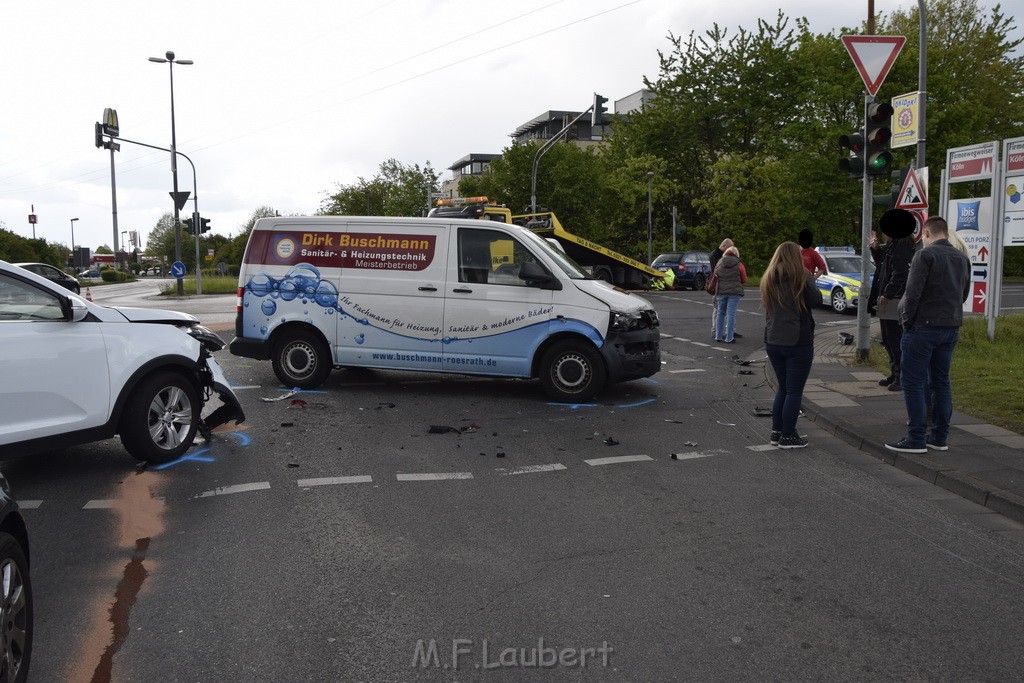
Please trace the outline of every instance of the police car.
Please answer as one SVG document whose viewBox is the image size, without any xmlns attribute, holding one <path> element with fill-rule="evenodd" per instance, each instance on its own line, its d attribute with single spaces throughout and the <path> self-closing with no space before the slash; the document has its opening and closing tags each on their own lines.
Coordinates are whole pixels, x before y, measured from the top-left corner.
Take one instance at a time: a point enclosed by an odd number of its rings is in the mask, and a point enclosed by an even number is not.
<svg viewBox="0 0 1024 683">
<path fill-rule="evenodd" d="M 839 314 L 858 306 L 861 287 L 861 255 L 856 253 L 852 246 L 844 247 L 816 247 L 826 264 L 826 272 L 815 281 L 825 304 Z M 864 294 L 868 295 L 874 272 L 874 264 L 868 259 L 868 284 Z"/>
</svg>

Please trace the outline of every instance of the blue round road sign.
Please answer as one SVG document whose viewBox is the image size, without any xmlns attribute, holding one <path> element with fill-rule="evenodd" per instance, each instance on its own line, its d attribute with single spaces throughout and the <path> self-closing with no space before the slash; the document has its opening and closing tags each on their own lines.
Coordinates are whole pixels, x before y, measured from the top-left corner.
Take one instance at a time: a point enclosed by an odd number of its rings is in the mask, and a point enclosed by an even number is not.
<svg viewBox="0 0 1024 683">
<path fill-rule="evenodd" d="M 186 268 L 184 264 L 179 261 L 175 261 L 172 265 L 170 269 L 170 273 L 172 277 L 179 279 L 183 278 L 186 273 Z"/>
</svg>

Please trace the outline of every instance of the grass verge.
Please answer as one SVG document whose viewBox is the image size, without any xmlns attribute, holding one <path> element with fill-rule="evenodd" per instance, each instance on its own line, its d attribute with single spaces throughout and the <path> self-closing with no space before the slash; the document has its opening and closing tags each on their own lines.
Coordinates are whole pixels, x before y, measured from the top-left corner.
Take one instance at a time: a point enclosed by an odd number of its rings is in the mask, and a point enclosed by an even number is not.
<svg viewBox="0 0 1024 683">
<path fill-rule="evenodd" d="M 201 276 L 202 294 L 236 294 L 238 287 L 238 278 L 205 274 Z M 184 295 L 196 295 L 196 282 L 194 278 L 182 278 Z M 172 282 L 161 285 L 161 295 L 173 296 L 177 295 L 177 282 Z"/>
</svg>

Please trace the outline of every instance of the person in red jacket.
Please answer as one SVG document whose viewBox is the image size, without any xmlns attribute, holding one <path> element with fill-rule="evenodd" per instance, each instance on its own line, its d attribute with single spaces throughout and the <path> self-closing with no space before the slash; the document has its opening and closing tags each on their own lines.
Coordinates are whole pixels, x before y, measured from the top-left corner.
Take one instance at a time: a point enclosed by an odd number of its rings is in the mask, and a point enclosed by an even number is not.
<svg viewBox="0 0 1024 683">
<path fill-rule="evenodd" d="M 825 274 L 826 270 L 826 265 L 824 260 L 820 253 L 813 247 L 813 233 L 808 229 L 802 229 L 798 236 L 798 241 L 802 250 L 801 253 L 804 266 L 813 277 L 817 278 Z"/>
</svg>

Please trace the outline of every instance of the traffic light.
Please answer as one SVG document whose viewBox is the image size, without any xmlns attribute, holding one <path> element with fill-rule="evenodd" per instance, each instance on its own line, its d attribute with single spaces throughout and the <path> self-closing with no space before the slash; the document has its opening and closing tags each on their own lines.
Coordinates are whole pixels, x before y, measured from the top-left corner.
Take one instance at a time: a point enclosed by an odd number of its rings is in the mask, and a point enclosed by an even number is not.
<svg viewBox="0 0 1024 683">
<path fill-rule="evenodd" d="M 838 165 L 840 170 L 848 173 L 851 178 L 860 179 L 863 177 L 864 160 L 863 161 L 864 137 L 861 131 L 851 133 L 842 135 L 839 138 L 840 147 L 848 150 L 847 156 L 839 160 Z"/>
<path fill-rule="evenodd" d="M 210 229 L 210 219 L 206 218 L 200 218 L 200 233 L 207 233 Z"/>
<path fill-rule="evenodd" d="M 909 172 L 910 166 L 892 171 L 890 175 L 893 185 L 891 185 L 887 194 L 873 195 L 873 203 L 890 209 L 895 208 L 900 192 Z"/>
<path fill-rule="evenodd" d="M 594 98 L 592 110 L 592 126 L 596 127 L 603 124 L 604 116 L 607 110 L 604 105 L 609 99 L 594 92 Z"/>
<path fill-rule="evenodd" d="M 893 163 L 893 155 L 889 149 L 889 145 L 892 137 L 891 120 L 894 111 L 891 105 L 885 102 L 876 102 L 868 105 L 865 141 L 866 147 L 866 172 L 869 177 L 885 177 L 891 175 Z"/>
<path fill-rule="evenodd" d="M 185 230 L 190 234 L 195 234 L 195 227 L 193 217 L 188 217 L 184 221 Z"/>
<path fill-rule="evenodd" d="M 95 146 L 98 148 L 104 148 L 104 141 L 102 136 L 102 132 L 103 132 L 101 123 L 97 122 L 95 124 Z"/>
</svg>

